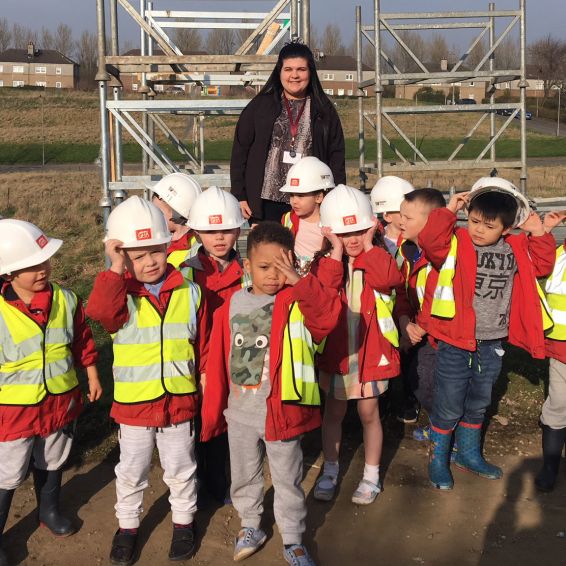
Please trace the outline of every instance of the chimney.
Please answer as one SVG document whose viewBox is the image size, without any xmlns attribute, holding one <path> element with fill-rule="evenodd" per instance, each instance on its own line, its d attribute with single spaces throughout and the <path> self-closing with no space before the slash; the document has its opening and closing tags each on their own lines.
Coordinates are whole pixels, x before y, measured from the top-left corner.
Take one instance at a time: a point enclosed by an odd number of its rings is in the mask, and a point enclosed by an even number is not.
<svg viewBox="0 0 566 566">
<path fill-rule="evenodd" d="M 35 47 L 33 42 L 31 41 L 28 42 L 27 50 L 27 54 L 28 58 L 33 58 L 35 51 Z"/>
<path fill-rule="evenodd" d="M 445 72 L 448 71 L 448 60 L 444 58 L 442 60 L 441 58 L 440 67 L 441 71 Z"/>
</svg>

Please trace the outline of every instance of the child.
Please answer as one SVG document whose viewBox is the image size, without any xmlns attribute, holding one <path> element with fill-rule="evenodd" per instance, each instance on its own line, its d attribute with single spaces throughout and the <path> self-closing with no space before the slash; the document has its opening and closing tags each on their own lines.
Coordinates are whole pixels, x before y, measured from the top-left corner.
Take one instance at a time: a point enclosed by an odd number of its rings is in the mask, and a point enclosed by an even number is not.
<svg viewBox="0 0 566 566">
<path fill-rule="evenodd" d="M 275 492 L 274 509 L 276 521 L 283 539 L 285 560 L 291 565 L 310 566 L 314 563 L 302 543 L 307 509 L 301 484 L 303 472 L 301 438 L 303 434 L 320 426 L 320 397 L 315 375 L 314 356 L 318 345 L 336 324 L 340 308 L 337 292 L 326 288 L 310 273 L 301 279 L 293 267 L 293 239 L 290 231 L 277 223 L 266 221 L 254 228 L 248 236 L 247 257 L 244 262 L 252 282 L 251 286 L 236 293 L 215 313 L 202 414 L 202 439 L 206 441 L 225 430 L 227 421 L 232 480 L 231 498 L 240 517 L 242 527 L 235 541 L 234 560 L 239 561 L 256 552 L 266 540 L 266 535 L 260 527 L 264 496 L 263 461 L 267 452 Z"/>
<path fill-rule="evenodd" d="M 0 221 L 0 275 L 4 277 L 0 298 L 0 460 L 0 538 L 4 529 L 15 489 L 24 481 L 33 455 L 33 472 L 40 524 L 59 537 L 71 536 L 76 530 L 69 520 L 59 513 L 59 499 L 63 467 L 70 453 L 75 425 L 82 408 L 82 397 L 75 370 L 76 366 L 85 368 L 89 387 L 88 400 L 93 402 L 101 398 L 102 392 L 95 363 L 98 357 L 90 328 L 86 322 L 82 303 L 73 292 L 50 282 L 51 268 L 50 259 L 62 245 L 62 241 L 48 237 L 35 225 L 20 220 L 4 219 Z M 8 565 L 8 558 L 0 546 L 0 564 Z"/>
<path fill-rule="evenodd" d="M 320 206 L 323 200 L 325 191 L 335 187 L 332 172 L 328 166 L 317 158 L 312 156 L 308 156 L 303 158 L 291 167 L 287 175 L 286 183 L 279 192 L 289 193 L 292 211 L 282 216 L 282 224 L 291 230 L 296 239 L 294 247 L 297 271 L 302 276 L 308 273 L 313 257 L 322 247 L 324 239 L 319 225 L 320 217 Z"/>
<path fill-rule="evenodd" d="M 372 212 L 370 201 L 361 191 L 340 184 L 326 196 L 321 208 L 321 221 L 324 235 L 332 246 L 331 256 L 314 261 L 312 270 L 325 286 L 338 290 L 341 302 L 341 311 L 338 325 L 328 338 L 319 362 L 321 388 L 327 393 L 322 431 L 324 458 L 323 472 L 315 485 L 314 498 L 329 502 L 334 496 L 338 479 L 342 421 L 346 411 L 348 400 L 357 400 L 357 406 L 364 432 L 365 467 L 363 477 L 352 497 L 353 503 L 366 504 L 372 503 L 380 491 L 379 472 L 383 433 L 379 416 L 378 397 L 388 388 L 388 380 L 399 375 L 398 335 L 392 316 L 394 287 L 402 287 L 403 280 L 394 260 L 384 247 L 375 246 L 378 223 Z"/>
<path fill-rule="evenodd" d="M 435 389 L 431 419 L 431 450 L 428 470 L 430 480 L 434 487 L 445 490 L 452 489 L 453 483 L 448 457 L 453 429 L 458 450 L 454 461 L 457 466 L 489 479 L 502 478 L 502 469 L 483 460 L 481 453 L 481 431 L 486 410 L 490 403 L 492 388 L 501 370 L 503 351 L 501 341 L 507 337 L 510 343 L 523 348 L 536 358 L 544 358 L 543 315 L 537 289 L 536 277 L 549 275 L 554 259 L 554 238 L 546 233 L 539 217 L 529 210 L 528 201 L 506 181 L 493 179 L 490 185 L 468 193 L 454 195 L 446 209 L 440 208 L 432 211 L 419 237 L 419 245 L 437 272 L 438 281 L 434 290 L 427 285 L 426 293 L 430 301 L 430 317 L 423 317 L 424 329 L 438 341 L 435 375 Z M 468 203 L 468 229 L 456 228 L 456 213 Z M 510 235 L 511 229 L 517 226 L 529 235 Z"/>
<path fill-rule="evenodd" d="M 413 185 L 409 182 L 401 178 L 394 176 L 384 176 L 377 181 L 372 190 L 370 196 L 373 211 L 377 216 L 382 215 L 384 227 L 384 241 L 387 249 L 393 257 L 397 257 L 397 251 L 399 247 L 401 238 L 401 221 L 400 206 L 406 194 L 414 191 Z"/>
<path fill-rule="evenodd" d="M 398 420 L 405 423 L 413 423 L 417 421 L 419 413 L 419 403 L 430 414 L 432 407 L 435 350 L 429 340 L 424 339 L 426 333 L 418 323 L 418 318 L 422 316 L 422 308 L 428 276 L 432 267 L 418 245 L 418 237 L 425 225 L 431 211 L 446 206 L 444 197 L 438 189 L 424 188 L 406 194 L 400 206 L 400 225 L 402 242 L 399 248 L 399 255 L 402 260 L 401 272 L 404 274 L 406 293 L 398 295 L 396 308 L 405 352 L 401 354 L 405 403 L 402 411 L 398 416 Z M 428 437 L 428 430 L 418 428 L 413 434 L 419 441 Z M 402 304 L 406 307 L 402 313 Z"/>
<path fill-rule="evenodd" d="M 545 288 L 547 302 L 550 309 L 554 324 L 546 336 L 546 355 L 550 358 L 549 371 L 549 385 L 548 396 L 543 404 L 541 418 L 542 434 L 543 466 L 535 479 L 535 486 L 542 491 L 552 491 L 554 487 L 558 473 L 566 436 L 566 397 L 564 386 L 566 379 L 566 255 L 565 242 L 556 249 L 556 260 L 553 272 L 546 282 Z M 545 230 L 549 232 L 566 218 L 566 210 L 545 214 L 544 223 Z"/>
<path fill-rule="evenodd" d="M 164 217 L 156 207 L 134 195 L 116 207 L 108 217 L 105 244 L 106 253 L 111 263 L 110 269 L 97 276 L 87 308 L 88 315 L 101 323 L 114 338 L 114 401 L 110 414 L 120 426 L 120 461 L 116 468 L 116 515 L 120 526 L 113 539 L 110 559 L 113 564 L 122 565 L 131 564 L 134 558 L 144 490 L 147 486 L 153 451 L 156 443 L 164 472 L 163 479 L 170 489 L 173 526 L 173 533 L 169 556 L 172 561 L 189 558 L 194 550 L 193 518 L 196 511 L 196 464 L 194 452 L 194 419 L 198 408 L 197 373 L 203 369 L 206 362 L 207 331 L 205 309 L 198 286 L 184 278 L 180 272 L 167 263 L 167 244 L 171 239 Z"/>
<path fill-rule="evenodd" d="M 234 246 L 240 234 L 240 228 L 244 221 L 238 201 L 229 193 L 213 186 L 206 190 L 197 197 L 191 209 L 188 224 L 194 231 L 201 245 L 196 255 L 180 266 L 185 276 L 194 281 L 200 286 L 206 297 L 210 322 L 213 313 L 242 288 L 245 280 L 243 266 L 239 255 Z M 228 485 L 225 470 L 228 452 L 227 434 L 222 434 L 205 443 L 197 442 L 198 477 L 206 486 L 211 495 L 220 502 L 225 502 Z M 204 386 L 204 376 L 201 376 L 201 385 Z"/>
<path fill-rule="evenodd" d="M 198 243 L 194 235 L 186 224 L 192 206 L 196 198 L 201 192 L 201 187 L 194 179 L 184 173 L 172 173 L 163 177 L 156 185 L 151 188 L 153 192 L 152 203 L 162 211 L 172 238 L 167 250 L 168 262 L 176 268 L 198 252 Z"/>
</svg>

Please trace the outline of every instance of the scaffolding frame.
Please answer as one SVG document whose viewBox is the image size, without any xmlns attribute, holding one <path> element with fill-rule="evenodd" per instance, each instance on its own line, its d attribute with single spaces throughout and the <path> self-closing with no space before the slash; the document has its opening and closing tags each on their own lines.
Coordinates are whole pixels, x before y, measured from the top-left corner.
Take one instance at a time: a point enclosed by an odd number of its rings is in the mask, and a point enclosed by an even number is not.
<svg viewBox="0 0 566 566">
<path fill-rule="evenodd" d="M 217 115 L 238 115 L 248 103 L 248 99 L 157 100 L 153 86 L 157 84 L 180 85 L 192 84 L 197 85 L 261 86 L 265 83 L 277 60 L 272 51 L 287 34 L 292 39 L 299 37 L 308 45 L 310 41 L 310 0 L 274 0 L 269 12 L 157 10 L 151 0 L 140 0 L 138 9 L 128 0 L 96 0 L 98 47 L 98 67 L 95 79 L 98 83 L 101 132 L 100 156 L 102 195 L 100 202 L 105 224 L 112 206 L 125 198 L 127 190 L 138 189 L 146 191 L 164 174 L 184 170 L 194 173 L 204 187 L 214 184 L 230 187 L 228 173 L 208 172 L 204 152 L 205 117 Z M 185 55 L 166 31 L 180 29 L 242 29 L 251 31 L 233 55 L 210 54 L 206 55 Z M 140 36 L 140 56 L 119 55 L 118 10 L 119 6 L 138 25 Z M 128 176 L 123 175 L 123 133 L 125 129 L 142 149 L 142 175 Z M 193 140 L 188 144 L 173 132 L 164 119 L 168 115 L 185 115 L 194 117 Z M 120 73 L 138 73 L 141 79 L 140 100 L 123 100 Z M 181 166 L 170 158 L 155 140 L 156 129 L 161 131 L 187 161 Z M 106 5 L 109 5 L 110 41 L 107 52 Z M 154 55 L 154 44 L 163 53 Z M 167 73 L 160 72 L 159 67 L 168 69 Z"/>
<path fill-rule="evenodd" d="M 525 194 L 527 182 L 526 111 L 526 0 L 520 0 L 517 10 L 496 10 L 494 3 L 489 3 L 488 10 L 402 13 L 382 13 L 380 0 L 373 0 L 373 24 L 363 25 L 360 6 L 355 7 L 356 43 L 360 188 L 365 189 L 366 173 L 377 174 L 378 178 L 386 174 L 426 171 L 481 169 L 493 170 L 502 167 L 520 170 L 520 190 Z M 402 115 L 453 113 L 470 113 L 481 113 L 480 117 L 446 160 L 430 160 L 395 120 L 395 116 Z M 455 84 L 467 80 L 489 81 L 489 104 L 445 104 L 421 106 L 383 106 L 383 94 L 385 85 L 425 85 L 435 83 Z M 458 29 L 476 30 L 477 34 L 452 69 L 430 72 L 424 63 L 403 40 L 398 32 L 405 30 L 436 30 Z M 520 119 L 520 159 L 512 161 L 497 160 L 496 143 L 518 114 Z M 519 26 L 520 64 L 518 69 L 495 69 L 496 50 L 516 26 Z M 474 160 L 457 159 L 461 151 L 488 117 L 490 126 L 490 139 Z M 382 35 L 388 33 L 418 67 L 417 72 L 402 72 L 387 52 Z M 495 103 L 495 84 L 519 80 L 520 98 L 519 103 Z M 364 38 L 374 47 L 374 63 L 373 76 L 367 80 L 363 79 L 362 55 Z M 486 36 L 489 40 L 487 52 L 473 69 L 465 70 L 463 65 L 471 52 Z M 376 133 L 376 162 L 366 164 L 365 129 L 366 122 Z M 388 124 L 407 145 L 413 157 L 406 155 L 383 132 L 384 123 Z M 365 90 L 369 87 L 375 87 L 375 112 L 364 111 Z M 398 158 L 393 163 L 384 163 L 384 143 L 388 146 Z M 498 110 L 511 111 L 505 120 L 498 128 L 495 117 Z M 500 34 L 496 34 L 496 22 L 507 20 L 507 25 Z M 390 68 L 384 72 L 384 65 Z"/>
</svg>

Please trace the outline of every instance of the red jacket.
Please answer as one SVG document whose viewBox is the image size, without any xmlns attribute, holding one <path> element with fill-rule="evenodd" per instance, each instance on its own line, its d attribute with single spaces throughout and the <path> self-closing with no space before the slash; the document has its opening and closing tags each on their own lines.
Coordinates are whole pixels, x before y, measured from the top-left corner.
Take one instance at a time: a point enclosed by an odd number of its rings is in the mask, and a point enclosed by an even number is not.
<svg viewBox="0 0 566 566">
<path fill-rule="evenodd" d="M 121 276 L 111 271 L 102 272 L 96 278 L 86 311 L 89 317 L 100 322 L 109 333 L 117 332 L 130 319 L 127 304 L 127 295 L 144 296 L 163 314 L 172 291 L 183 283 L 183 277 L 179 271 L 168 265 L 165 279 L 158 300 L 146 290 L 143 284 L 130 276 Z M 198 406 L 198 398 L 196 394 L 183 396 L 166 394 L 159 399 L 151 402 L 129 404 L 113 403 L 110 415 L 117 423 L 138 426 L 162 427 L 187 421 L 196 415 Z M 204 296 L 198 312 L 198 341 L 194 344 L 195 352 L 200 373 L 204 371 L 208 341 L 209 327 L 206 314 L 206 304 Z"/>
<path fill-rule="evenodd" d="M 293 234 L 293 236 L 296 236 L 298 232 L 299 228 L 300 219 L 297 214 L 293 211 L 290 211 L 290 217 L 291 225 L 290 229 Z M 281 224 L 285 225 L 285 216 L 288 214 L 286 213 L 282 216 L 281 220 Z"/>
<path fill-rule="evenodd" d="M 557 360 L 563 363 L 566 363 L 566 341 L 561 341 L 547 338 L 545 341 L 546 351 L 546 356 Z M 566 248 L 566 239 L 564 244 Z"/>
<path fill-rule="evenodd" d="M 419 244 L 437 272 L 441 267 L 448 255 L 452 234 L 456 235 L 458 242 L 455 276 L 453 281 L 456 313 L 453 319 L 444 319 L 430 315 L 434 286 L 427 284 L 425 304 L 423 304 L 423 317 L 419 324 L 433 337 L 465 350 L 472 351 L 476 349 L 475 327 L 476 321 L 473 306 L 475 291 L 477 265 L 476 252 L 467 229 L 456 227 L 457 218 L 450 210 L 442 208 L 431 211 L 426 225 L 419 236 Z M 523 348 L 535 358 L 545 358 L 544 337 L 539 299 L 536 287 L 536 278 L 547 276 L 552 270 L 555 254 L 555 242 L 551 233 L 536 237 L 521 235 L 505 235 L 505 239 L 512 248 L 517 266 L 512 289 L 508 340 L 511 344 Z"/>
<path fill-rule="evenodd" d="M 271 390 L 266 401 L 267 411 L 265 430 L 266 441 L 285 440 L 294 438 L 320 426 L 321 420 L 319 408 L 291 403 L 282 403 L 281 398 L 281 369 L 284 331 L 288 318 L 290 305 L 297 300 L 305 319 L 305 324 L 316 342 L 320 342 L 335 327 L 340 311 L 340 303 L 337 293 L 331 289 L 325 289 L 319 280 L 309 274 L 291 287 L 286 287 L 277 294 L 273 309 L 270 342 L 269 372 L 271 383 Z M 230 301 L 227 302 L 215 313 L 201 414 L 202 418 L 201 440 L 206 441 L 224 432 L 227 428 L 223 413 L 227 406 L 230 384 L 229 360 L 230 356 L 230 328 L 229 317 Z"/>
<path fill-rule="evenodd" d="M 403 279 L 394 260 L 386 250 L 375 246 L 371 251 L 363 253 L 355 259 L 353 267 L 364 271 L 364 285 L 361 298 L 361 317 L 358 329 L 360 349 L 358 354 L 359 360 L 360 382 L 366 382 L 387 379 L 398 376 L 400 372 L 399 352 L 383 335 L 379 328 L 376 315 L 376 300 L 373 290 L 390 295 L 393 288 L 402 289 Z M 343 263 L 330 258 L 323 258 L 312 266 L 312 272 L 321 280 L 322 284 L 338 290 L 341 301 L 341 309 L 339 321 L 333 332 L 329 335 L 318 365 L 319 369 L 331 373 L 346 373 L 348 369 L 348 330 L 347 317 L 348 305 L 344 287 L 344 270 Z M 384 355 L 388 363 L 380 365 Z"/>
<path fill-rule="evenodd" d="M 167 249 L 167 255 L 170 255 L 173 251 L 186 250 L 188 251 L 191 247 L 190 240 L 194 237 L 195 233 L 191 230 L 185 234 L 177 240 L 171 241 Z"/>
<path fill-rule="evenodd" d="M 38 435 L 45 437 L 62 428 L 77 418 L 81 411 L 83 403 L 80 389 L 78 387 L 62 395 L 47 395 L 40 404 L 32 406 L 22 406 L 0 405 L 0 442 L 4 442 Z M 70 345 L 76 367 L 85 368 L 96 364 L 98 356 L 90 327 L 86 321 L 84 310 L 79 299 L 74 318 L 74 330 L 73 343 Z M 1 294 L 8 303 L 42 326 L 47 323 L 52 299 L 52 291 L 51 287 L 34 295 L 30 305 L 26 305 L 15 293 L 9 283 L 4 283 Z"/>
</svg>

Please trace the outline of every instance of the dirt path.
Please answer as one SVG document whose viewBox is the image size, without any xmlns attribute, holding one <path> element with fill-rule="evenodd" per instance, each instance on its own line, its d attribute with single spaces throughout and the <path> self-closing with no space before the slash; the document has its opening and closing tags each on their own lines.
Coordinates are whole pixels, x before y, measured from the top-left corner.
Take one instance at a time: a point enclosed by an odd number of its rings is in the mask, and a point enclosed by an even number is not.
<svg viewBox="0 0 566 566">
<path fill-rule="evenodd" d="M 430 488 L 425 474 L 426 447 L 407 437 L 386 447 L 383 467 L 387 466 L 384 491 L 373 505 L 365 508 L 352 505 L 349 499 L 364 466 L 358 438 L 348 438 L 343 451 L 345 474 L 337 500 L 332 504 L 322 504 L 312 499 L 312 486 L 319 472 L 320 459 L 317 450 L 307 447 L 305 487 L 309 509 L 307 543 L 320 566 L 385 564 L 483 565 L 530 564 L 566 564 L 566 512 L 566 479 L 562 479 L 554 495 L 537 495 L 531 481 L 539 465 L 538 438 L 533 434 L 531 453 L 520 456 L 499 456 L 492 449 L 492 460 L 503 467 L 505 474 L 503 481 L 491 482 L 454 469 L 456 486 L 453 492 L 441 493 Z M 45 565 L 106 564 L 111 539 L 116 526 L 113 510 L 115 500 L 113 468 L 117 455 L 115 449 L 104 461 L 69 470 L 65 475 L 63 506 L 82 526 L 78 534 L 66 540 L 55 540 L 43 529 L 36 529 L 33 491 L 30 480 L 16 493 L 4 542 L 14 563 Z M 142 522 L 140 566 L 170 564 L 166 558 L 170 537 L 170 521 L 166 490 L 161 478 L 161 470 L 157 464 L 152 468 L 150 486 L 146 493 L 146 511 Z M 237 515 L 231 505 L 216 510 L 209 508 L 198 512 L 197 523 L 202 539 L 196 556 L 188 564 L 222 566 L 232 564 L 232 540 L 239 527 Z M 274 526 L 272 510 L 272 493 L 269 489 L 264 519 L 270 537 L 264 549 L 245 563 L 251 565 L 282 565 L 280 538 Z"/>
</svg>

